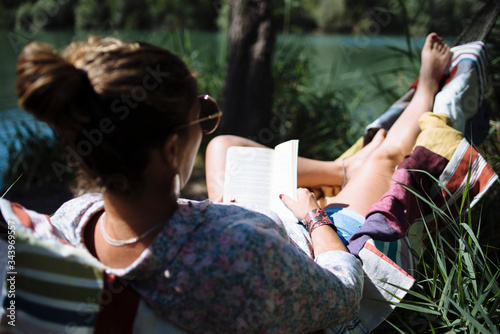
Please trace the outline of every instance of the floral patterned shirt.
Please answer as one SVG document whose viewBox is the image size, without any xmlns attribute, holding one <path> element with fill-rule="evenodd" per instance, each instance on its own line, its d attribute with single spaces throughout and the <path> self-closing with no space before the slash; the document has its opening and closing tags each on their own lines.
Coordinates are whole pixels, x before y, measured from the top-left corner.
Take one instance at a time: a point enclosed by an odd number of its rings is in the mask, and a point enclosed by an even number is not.
<svg viewBox="0 0 500 334">
<path fill-rule="evenodd" d="M 106 272 L 126 279 L 157 315 L 166 321 L 188 332 L 203 333 L 305 333 L 355 320 L 359 307 L 363 284 L 363 274 L 360 261 L 348 252 L 332 251 L 323 253 L 313 260 L 292 241 L 278 219 L 274 220 L 263 214 L 234 205 L 215 204 L 210 201 L 197 202 L 181 200 L 179 208 L 163 227 L 153 242 L 133 264 L 123 269 L 105 268 Z M 62 232 L 67 240 L 78 247 L 83 247 L 83 228 L 91 216 L 103 209 L 103 200 L 100 194 L 88 194 L 65 203 L 51 218 L 52 223 Z"/>
</svg>

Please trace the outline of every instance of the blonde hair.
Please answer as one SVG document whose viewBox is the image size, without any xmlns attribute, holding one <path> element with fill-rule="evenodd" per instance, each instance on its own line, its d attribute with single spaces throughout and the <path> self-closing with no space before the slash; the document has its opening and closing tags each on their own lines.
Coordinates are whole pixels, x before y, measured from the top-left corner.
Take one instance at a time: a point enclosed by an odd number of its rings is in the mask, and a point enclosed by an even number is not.
<svg viewBox="0 0 500 334">
<path fill-rule="evenodd" d="M 38 42 L 29 43 L 21 52 L 16 70 L 17 78 L 16 87 L 20 105 L 39 119 L 53 126 L 63 146 L 63 152 L 67 152 L 69 163 L 80 166 L 94 181 L 110 190 L 128 191 L 138 185 L 148 160 L 150 148 L 161 143 L 177 125 L 187 123 L 189 111 L 196 100 L 197 92 L 196 81 L 182 60 L 168 51 L 146 43 L 91 36 L 87 41 L 72 42 L 61 55 L 46 44 Z M 120 179 L 119 185 L 114 183 L 115 179 Z M 127 180 L 125 187 L 123 179 Z"/>
</svg>

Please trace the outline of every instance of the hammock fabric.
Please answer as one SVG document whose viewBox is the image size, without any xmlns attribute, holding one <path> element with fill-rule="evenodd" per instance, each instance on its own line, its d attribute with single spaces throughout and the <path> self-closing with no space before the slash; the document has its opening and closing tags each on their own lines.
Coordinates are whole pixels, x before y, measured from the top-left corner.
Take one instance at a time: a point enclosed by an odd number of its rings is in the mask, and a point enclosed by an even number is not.
<svg viewBox="0 0 500 334">
<path fill-rule="evenodd" d="M 451 221 L 466 211 L 459 211 L 463 196 L 468 196 L 472 208 L 499 178 L 468 140 L 478 143 L 485 139 L 489 127 L 484 92 L 486 85 L 486 56 L 483 42 L 474 42 L 452 48 L 453 57 L 449 75 L 442 89 L 436 96 L 433 111 L 423 115 L 420 120 L 421 131 L 413 152 L 405 158 L 395 171 L 390 189 L 371 208 L 362 227 L 348 239 L 348 250 L 363 259 L 363 267 L 366 275 L 360 319 L 366 330 L 371 331 L 383 321 L 414 283 L 413 273 L 423 248 L 429 235 L 425 231 L 424 223 L 432 235 L 444 227 L 444 220 L 435 217 L 427 204 L 416 196 L 414 191 L 439 207 Z M 404 96 L 391 106 L 387 112 L 367 127 L 367 138 L 381 128 L 388 130 L 404 109 L 414 95 L 417 79 Z"/>
</svg>

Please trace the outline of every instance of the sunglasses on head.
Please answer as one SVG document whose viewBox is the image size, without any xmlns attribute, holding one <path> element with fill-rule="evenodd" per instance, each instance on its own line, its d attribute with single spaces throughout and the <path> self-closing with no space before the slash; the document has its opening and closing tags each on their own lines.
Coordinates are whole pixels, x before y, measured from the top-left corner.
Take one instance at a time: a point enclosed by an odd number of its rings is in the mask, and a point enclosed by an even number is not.
<svg viewBox="0 0 500 334">
<path fill-rule="evenodd" d="M 199 123 L 203 133 L 206 134 L 210 134 L 214 132 L 217 128 L 220 121 L 222 115 L 222 111 L 220 111 L 215 100 L 208 95 L 198 95 L 198 101 L 200 105 L 200 109 L 199 118 L 186 124 L 176 127 L 176 130 L 180 130 Z"/>
</svg>

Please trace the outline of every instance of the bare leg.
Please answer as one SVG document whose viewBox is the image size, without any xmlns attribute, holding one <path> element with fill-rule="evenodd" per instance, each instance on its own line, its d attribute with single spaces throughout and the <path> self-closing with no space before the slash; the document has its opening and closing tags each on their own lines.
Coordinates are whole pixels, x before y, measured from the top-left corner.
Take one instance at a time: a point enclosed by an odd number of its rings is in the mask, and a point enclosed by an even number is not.
<svg viewBox="0 0 500 334">
<path fill-rule="evenodd" d="M 367 160 L 348 184 L 336 197 L 327 199 L 327 205 L 336 204 L 342 204 L 363 215 L 367 213 L 371 204 L 375 203 L 389 188 L 395 167 L 401 162 L 405 155 L 410 153 L 420 132 L 418 120 L 423 113 L 432 110 L 434 97 L 439 88 L 439 83 L 450 61 L 450 53 L 449 48 L 440 37 L 433 33 L 428 36 L 422 51 L 422 63 L 420 71 L 420 76 L 415 95 L 408 106 L 388 132 L 385 140 Z"/>
<path fill-rule="evenodd" d="M 258 143 L 248 139 L 236 136 L 228 135 L 224 135 L 214 138 L 207 147 L 206 156 L 206 177 L 208 196 L 213 202 L 222 202 L 222 198 L 225 175 L 225 168 L 226 152 L 229 147 L 234 146 L 259 147 L 266 147 Z M 307 158 L 299 157 L 297 169 L 298 171 L 297 179 L 299 187 L 338 186 L 343 184 L 344 178 L 342 164 L 337 161 L 321 161 Z M 355 154 L 351 157 L 345 159 L 345 165 L 347 177 L 349 180 L 355 172 L 375 149 L 381 144 L 385 136 L 385 131 L 381 130 L 374 138 L 371 143 Z"/>
<path fill-rule="evenodd" d="M 228 135 L 225 135 L 214 138 L 207 147 L 206 156 L 206 173 L 208 197 L 215 202 L 221 202 L 222 198 L 225 175 L 225 168 L 226 152 L 229 147 L 234 146 L 259 147 L 266 147 L 258 143 L 248 139 L 236 136 Z M 328 184 L 329 185 L 340 185 L 343 181 L 343 175 L 341 163 L 330 161 L 322 161 L 299 157 L 298 160 L 298 184 L 302 187 L 310 187 Z"/>
<path fill-rule="evenodd" d="M 426 41 L 422 50 L 422 62 L 420 70 L 419 79 L 415 94 L 411 101 L 403 113 L 393 125 L 387 135 L 386 142 L 401 149 L 403 156 L 411 153 L 417 137 L 420 132 L 418 121 L 423 112 L 432 111 L 435 96 L 439 89 L 439 84 L 445 71 L 450 66 L 451 55 L 449 46 L 435 33 L 431 33 L 427 37 Z"/>
</svg>

